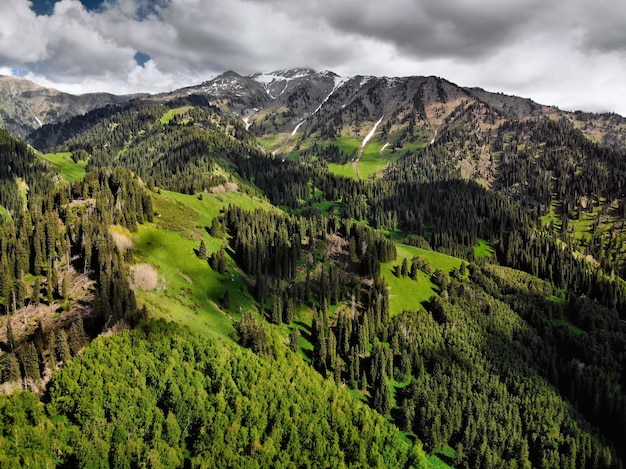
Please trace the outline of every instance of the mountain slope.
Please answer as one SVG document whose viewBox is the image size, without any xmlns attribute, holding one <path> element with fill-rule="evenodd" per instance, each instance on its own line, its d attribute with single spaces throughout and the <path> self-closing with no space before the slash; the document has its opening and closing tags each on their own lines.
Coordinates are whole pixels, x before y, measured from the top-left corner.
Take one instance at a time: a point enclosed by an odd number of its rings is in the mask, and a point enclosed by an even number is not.
<svg viewBox="0 0 626 469">
<path fill-rule="evenodd" d="M 119 96 L 107 93 L 92 93 L 81 95 L 73 95 L 49 88 L 45 88 L 25 79 L 7 76 L 0 76 L 0 125 L 14 135 L 19 137 L 24 138 L 31 132 L 45 124 L 64 120 L 71 116 L 83 114 L 87 111 L 111 104 L 123 103 L 142 95 Z"/>
<path fill-rule="evenodd" d="M 100 110 L 44 130 L 56 138 L 58 149 L 90 157 L 84 185 L 73 188 L 75 196 L 97 199 L 92 211 L 88 202 L 74 203 L 106 220 L 119 209 L 131 228 L 136 203 L 153 215 L 132 234 L 113 227 L 130 271 L 152 273 L 151 290 L 135 284 L 148 315 L 180 321 L 205 334 L 232 338 L 262 356 L 276 354 L 275 343 L 280 340 L 318 372 L 395 422 L 408 436 L 457 467 L 621 467 L 626 456 L 621 443 L 626 432 L 624 394 L 626 283 L 623 279 L 624 150 L 592 140 L 568 118 L 558 119 L 545 108 L 520 98 L 491 95 L 432 77 L 342 79 L 332 74 L 302 69 L 245 77 L 230 73 L 184 95 Z M 135 173 L 132 202 L 120 198 L 128 184 L 117 175 L 130 169 Z M 248 126 L 239 116 L 263 101 Z M 173 386 L 159 409 L 176 400 L 178 390 Z M 182 350 L 165 347 L 164 356 L 175 360 Z M 69 231 L 78 246 L 90 237 Z M 336 174 L 345 168 L 355 169 L 351 178 Z M 264 440 L 254 446 L 264 458 Z M 58 401 L 72 403 L 64 391 Z M 121 443 L 128 433 L 113 433 Z M 246 196 L 263 192 L 265 200 Z M 35 291 L 33 277 L 24 282 Z M 36 361 L 20 354 L 26 364 Z M 3 304 L 10 310 L 9 294 Z M 226 427 L 236 434 L 241 427 Z"/>
</svg>

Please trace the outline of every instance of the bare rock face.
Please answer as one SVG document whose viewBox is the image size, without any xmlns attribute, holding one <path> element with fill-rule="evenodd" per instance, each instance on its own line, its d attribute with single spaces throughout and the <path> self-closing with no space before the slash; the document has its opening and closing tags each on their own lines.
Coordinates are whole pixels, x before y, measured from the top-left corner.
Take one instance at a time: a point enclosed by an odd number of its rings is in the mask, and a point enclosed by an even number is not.
<svg viewBox="0 0 626 469">
<path fill-rule="evenodd" d="M 55 89 L 42 87 L 28 80 L 16 77 L 0 76 L 0 127 L 4 128 L 17 137 L 24 138 L 34 130 L 45 124 L 62 121 L 70 117 L 83 114 L 88 111 L 111 104 L 119 104 L 144 95 L 131 95 L 119 96 L 107 93 L 93 93 L 81 95 L 73 95 L 61 92 Z"/>
<path fill-rule="evenodd" d="M 334 141 L 342 136 L 363 141 L 375 127 L 376 133 L 373 137 L 392 151 L 438 143 L 446 145 L 455 152 L 466 177 L 478 179 L 490 184 L 493 177 L 493 167 L 489 152 L 500 143 L 497 137 L 512 123 L 565 120 L 593 141 L 616 148 L 626 148 L 626 119 L 615 114 L 598 114 L 564 111 L 519 97 L 490 92 L 479 88 L 460 87 L 440 77 L 415 76 L 394 78 L 366 76 L 342 77 L 331 71 L 315 71 L 307 66 L 290 69 L 244 75 L 229 71 L 201 84 L 155 95 L 134 95 L 118 96 L 102 93 L 75 96 L 39 86 L 27 80 L 11 77 L 0 77 L 0 125 L 16 136 L 24 138 L 37 147 L 54 147 L 54 134 L 34 132 L 44 124 L 66 122 L 71 117 L 111 105 L 125 103 L 133 99 L 164 103 L 184 100 L 217 106 L 223 111 L 239 116 L 245 124 L 245 129 L 269 142 L 268 147 L 272 153 L 285 153 L 315 141 Z"/>
</svg>

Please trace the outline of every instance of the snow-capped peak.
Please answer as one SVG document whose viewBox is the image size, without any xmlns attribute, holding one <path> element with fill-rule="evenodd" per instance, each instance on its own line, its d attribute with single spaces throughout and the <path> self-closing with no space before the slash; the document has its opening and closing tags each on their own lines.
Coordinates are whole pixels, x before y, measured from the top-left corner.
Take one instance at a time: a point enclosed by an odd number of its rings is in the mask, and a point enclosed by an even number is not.
<svg viewBox="0 0 626 469">
<path fill-rule="evenodd" d="M 273 72 L 256 73 L 249 76 L 251 78 L 260 83 L 266 84 L 267 83 L 271 83 L 275 81 L 290 80 L 309 77 L 317 73 L 315 70 L 309 67 L 299 67 L 290 69 L 271 71 Z"/>
<path fill-rule="evenodd" d="M 278 96 L 282 95 L 287 89 L 290 81 L 298 79 L 311 77 L 317 73 L 315 70 L 309 67 L 299 67 L 296 68 L 263 73 L 257 73 L 248 76 L 250 78 L 263 85 L 271 98 L 274 99 Z M 273 86 L 284 83 L 281 91 L 279 91 Z M 277 95 L 273 95 L 272 92 L 277 93 Z"/>
</svg>

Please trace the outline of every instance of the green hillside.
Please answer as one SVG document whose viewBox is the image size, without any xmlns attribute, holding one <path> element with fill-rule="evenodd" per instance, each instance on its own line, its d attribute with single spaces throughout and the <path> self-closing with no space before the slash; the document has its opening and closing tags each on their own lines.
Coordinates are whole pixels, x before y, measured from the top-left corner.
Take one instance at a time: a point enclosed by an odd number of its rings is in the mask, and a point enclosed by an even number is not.
<svg viewBox="0 0 626 469">
<path fill-rule="evenodd" d="M 74 182 L 84 177 L 86 168 L 88 161 L 84 160 L 73 161 L 71 152 L 63 152 L 61 153 L 51 153 L 43 155 L 45 159 L 52 163 L 54 170 L 58 172 L 65 181 Z"/>
<path fill-rule="evenodd" d="M 221 274 L 212 270 L 206 256 L 217 251 L 225 245 L 224 239 L 212 237 L 208 232 L 213 220 L 225 206 L 234 205 L 249 209 L 256 207 L 272 207 L 266 201 L 237 191 L 215 194 L 186 195 L 167 191 L 152 194 L 154 208 L 157 214 L 153 223 L 141 226 L 133 236 L 135 263 L 141 265 L 135 269 L 152 277 L 156 276 L 158 280 L 145 287 L 140 287 L 137 293 L 139 303 L 147 305 L 151 315 L 178 322 L 205 333 L 229 336 L 234 332 L 232 321 L 240 318 L 242 310 L 256 309 L 255 302 L 247 292 L 249 280 L 230 259 L 226 272 Z M 230 307 L 223 311 L 219 304 L 227 290 L 230 297 Z M 203 259 L 196 255 L 200 241 L 204 242 L 207 253 Z"/>
<path fill-rule="evenodd" d="M 140 101 L 88 114 L 41 133 L 58 135 L 44 162 L 22 142 L 1 133 L 0 158 L 20 163 L 0 168 L 0 200 L 13 218 L 0 225 L 0 387 L 0 462 L 1 466 L 228 467 L 624 467 L 626 419 L 624 360 L 626 356 L 626 287 L 622 260 L 623 198 L 608 182 L 620 183 L 623 164 L 618 150 L 587 141 L 565 122 L 516 121 L 484 100 L 450 104 L 444 82 L 425 78 L 447 124 L 434 134 L 423 88 L 406 101 L 421 112 L 395 112 L 362 150 L 362 138 L 341 136 L 339 118 L 303 129 L 276 157 L 264 149 L 286 144 L 267 136 L 257 140 L 240 119 L 197 96 L 158 102 Z M 287 106 L 280 113 L 258 115 L 255 132 L 291 122 Z M 366 100 L 355 101 L 351 111 L 364 123 L 381 89 L 373 87 Z M 576 148 L 584 149 L 590 171 L 576 158 Z"/>
<path fill-rule="evenodd" d="M 277 344 L 270 357 L 258 356 L 228 341 L 210 338 L 161 321 L 152 321 L 113 337 L 99 338 L 60 371 L 52 382 L 49 402 L 45 406 L 31 393 L 0 396 L 0 460 L 5 467 L 45 467 L 50 465 L 135 467 L 144 463 L 152 467 L 213 466 L 254 467 L 300 466 L 319 467 L 331 464 L 335 467 L 428 467 L 421 447 L 406 441 L 396 427 L 331 382 L 324 380 L 303 362 L 287 352 L 284 346 Z"/>
</svg>

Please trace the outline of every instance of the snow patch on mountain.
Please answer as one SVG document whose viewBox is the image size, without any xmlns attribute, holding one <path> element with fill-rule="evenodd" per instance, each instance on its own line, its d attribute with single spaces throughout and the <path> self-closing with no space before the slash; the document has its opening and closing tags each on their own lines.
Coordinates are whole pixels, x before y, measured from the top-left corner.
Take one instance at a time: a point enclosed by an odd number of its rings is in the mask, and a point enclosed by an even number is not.
<svg viewBox="0 0 626 469">
<path fill-rule="evenodd" d="M 263 86 L 271 99 L 275 99 L 286 92 L 290 81 L 302 78 L 307 78 L 317 73 L 313 69 L 306 67 L 262 73 L 251 75 L 249 77 Z M 283 89 L 276 97 L 270 93 L 270 88 L 274 85 L 284 81 L 285 83 Z"/>
<path fill-rule="evenodd" d="M 374 78 L 373 76 L 363 76 L 361 79 L 361 81 L 359 87 L 362 87 Z"/>
<path fill-rule="evenodd" d="M 335 83 L 333 88 L 331 91 L 320 104 L 313 112 L 311 115 L 315 115 L 322 107 L 328 100 L 336 90 L 349 80 L 349 78 L 342 77 L 338 76 L 334 76 L 334 83 Z"/>
<path fill-rule="evenodd" d="M 368 142 L 373 136 L 377 128 L 382 121 L 382 120 L 384 116 L 380 116 L 382 117 L 376 122 L 374 126 L 366 136 L 363 141 L 361 147 L 363 149 Z"/>
<path fill-rule="evenodd" d="M 304 119 L 304 120 L 297 124 L 295 128 L 293 130 L 291 134 L 291 136 L 294 136 L 300 127 L 300 126 L 306 122 L 306 119 Z"/>
</svg>

